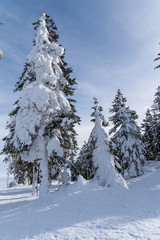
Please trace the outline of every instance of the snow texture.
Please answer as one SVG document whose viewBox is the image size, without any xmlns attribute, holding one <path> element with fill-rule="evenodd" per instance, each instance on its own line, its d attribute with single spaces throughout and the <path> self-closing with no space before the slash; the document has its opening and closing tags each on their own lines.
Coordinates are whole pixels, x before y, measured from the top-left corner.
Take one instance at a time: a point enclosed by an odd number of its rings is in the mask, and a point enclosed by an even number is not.
<svg viewBox="0 0 160 240">
<path fill-rule="evenodd" d="M 26 186 L 20 186 L 13 188 L 0 191 L 0 238 L 3 240 L 80 240 L 127 240 L 160 240 L 160 206 L 159 202 L 160 196 L 160 163 L 152 163 L 146 165 L 144 169 L 145 175 L 129 180 L 128 184 L 131 189 L 121 189 L 109 188 L 98 186 L 97 181 L 93 180 L 87 181 L 80 177 L 77 182 L 61 187 L 59 191 L 55 191 L 58 185 L 52 185 L 49 196 L 44 199 L 37 199 L 32 197 L 31 188 Z"/>
</svg>

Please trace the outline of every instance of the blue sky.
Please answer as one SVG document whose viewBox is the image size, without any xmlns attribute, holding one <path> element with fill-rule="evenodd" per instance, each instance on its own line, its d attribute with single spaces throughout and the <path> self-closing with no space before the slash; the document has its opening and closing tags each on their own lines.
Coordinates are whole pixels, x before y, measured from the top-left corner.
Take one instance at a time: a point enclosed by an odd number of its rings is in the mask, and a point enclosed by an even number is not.
<svg viewBox="0 0 160 240">
<path fill-rule="evenodd" d="M 18 98 L 18 94 L 13 93 L 14 86 L 22 72 L 27 56 L 31 50 L 34 36 L 35 33 L 33 29 L 32 22 L 36 21 L 44 11 L 53 19 L 57 26 L 59 37 L 59 43 L 65 47 L 66 51 L 66 60 L 71 68 L 74 70 L 73 75 L 77 80 L 78 84 L 75 96 L 77 103 L 76 107 L 82 120 L 81 126 L 77 127 L 79 135 L 78 141 L 80 146 L 87 139 L 91 129 L 90 116 L 92 104 L 92 97 L 96 96 L 103 107 L 106 118 L 110 117 L 108 111 L 115 96 L 117 89 L 120 88 L 127 100 L 129 106 L 136 111 L 139 116 L 139 124 L 144 116 L 146 109 L 151 106 L 157 86 L 159 85 L 160 71 L 153 69 L 156 65 L 153 61 L 159 51 L 160 33 L 160 0 L 153 0 L 78 0 L 29 0 L 25 1 L 19 0 L 6 0 L 1 2 L 0 11 L 0 21 L 4 23 L 0 30 L 0 47 L 4 53 L 4 57 L 0 62 L 0 130 L 0 139 L 6 134 L 5 127 L 8 114 L 12 110 L 14 101 Z M 5 165 L 0 163 L 0 176 L 7 170 Z M 2 148 L 2 140 L 0 146 Z"/>
</svg>

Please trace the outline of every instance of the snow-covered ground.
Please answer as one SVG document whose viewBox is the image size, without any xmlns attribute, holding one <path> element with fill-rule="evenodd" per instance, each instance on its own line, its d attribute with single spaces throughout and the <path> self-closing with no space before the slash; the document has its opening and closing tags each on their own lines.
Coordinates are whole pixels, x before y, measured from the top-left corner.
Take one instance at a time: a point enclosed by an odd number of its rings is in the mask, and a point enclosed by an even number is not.
<svg viewBox="0 0 160 240">
<path fill-rule="evenodd" d="M 33 199 L 31 195 L 31 187 L 21 186 L 15 188 L 0 190 L 0 240 L 62 240 L 85 240 L 83 239 L 92 240 L 160 240 L 160 163 L 153 163 L 145 166 L 145 175 L 128 181 L 129 189 L 118 189 L 101 187 L 97 186 L 95 182 L 87 182 L 83 179 L 79 177 L 79 181 L 66 187 L 61 187 L 59 191 L 50 193 L 48 197 L 43 199 Z"/>
</svg>

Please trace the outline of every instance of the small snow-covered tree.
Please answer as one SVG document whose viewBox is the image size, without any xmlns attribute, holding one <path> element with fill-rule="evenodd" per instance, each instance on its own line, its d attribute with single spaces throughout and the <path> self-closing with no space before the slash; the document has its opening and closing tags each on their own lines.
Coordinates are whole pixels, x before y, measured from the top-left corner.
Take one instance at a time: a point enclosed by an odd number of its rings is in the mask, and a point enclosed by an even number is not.
<svg viewBox="0 0 160 240">
<path fill-rule="evenodd" d="M 117 93 L 113 102 L 112 103 L 112 108 L 109 109 L 109 111 L 112 115 L 113 114 L 109 119 L 109 121 L 111 121 L 113 126 L 112 127 L 109 132 L 110 136 L 113 133 L 115 133 L 118 127 L 121 125 L 122 121 L 121 116 L 119 112 L 119 111 L 121 108 L 121 107 L 125 106 L 126 100 L 126 98 L 122 96 L 124 95 L 122 94 L 120 88 L 119 90 L 118 88 Z"/>
<path fill-rule="evenodd" d="M 130 109 L 129 107 L 126 107 L 126 98 L 124 98 L 120 90 L 118 90 L 112 105 L 110 111 L 113 115 L 108 119 L 112 122 L 113 126 L 110 130 L 109 133 L 111 136 L 110 148 L 111 152 L 118 163 L 121 167 L 122 168 L 118 168 L 121 172 L 123 176 L 127 171 L 130 177 L 132 177 L 140 175 L 143 173 L 142 166 L 144 161 L 144 157 L 142 153 L 143 147 L 142 138 L 140 130 L 135 121 L 138 117 L 135 111 Z M 136 143 L 137 140 L 137 145 Z"/>
<path fill-rule="evenodd" d="M 95 174 L 96 170 L 93 163 L 93 151 L 95 147 L 95 142 L 93 138 L 91 136 L 86 144 L 86 142 L 85 141 L 81 149 L 77 159 L 76 164 L 77 175 L 79 175 L 83 176 L 86 180 L 89 180 L 93 178 Z"/>
<path fill-rule="evenodd" d="M 94 177 L 96 170 L 93 163 L 93 151 L 95 148 L 96 141 L 95 137 L 91 134 L 89 138 L 87 144 L 85 141 L 81 149 L 76 162 L 76 169 L 78 174 L 83 176 L 86 180 L 92 179 Z M 95 116 L 97 109 L 98 108 L 100 119 L 101 117 L 102 124 L 104 127 L 108 126 L 108 121 L 107 123 L 102 113 L 103 110 L 101 106 L 98 105 L 98 101 L 94 96 L 94 107 L 92 107 L 93 111 L 91 114 L 92 120 L 91 118 L 91 122 L 95 122 L 96 121 Z"/>
<path fill-rule="evenodd" d="M 109 116 L 109 121 L 111 121 L 112 125 L 113 125 L 111 129 L 109 131 L 109 135 L 113 134 L 114 133 L 115 133 L 122 123 L 123 120 L 122 117 L 120 110 L 122 107 L 126 107 L 126 101 L 127 101 L 126 99 L 121 92 L 120 88 L 119 90 L 118 88 L 117 93 L 113 102 L 112 101 L 112 106 L 109 110 L 110 113 L 113 114 L 110 118 Z M 127 108 L 130 112 L 131 116 L 135 121 L 138 117 L 135 111 L 134 110 L 130 110 L 128 106 Z"/>
<path fill-rule="evenodd" d="M 155 160 L 156 158 L 156 154 L 154 140 L 155 137 L 153 136 L 155 135 L 154 128 L 155 124 L 154 117 L 149 109 L 147 109 L 146 114 L 146 116 L 141 125 L 141 127 L 143 131 L 142 140 L 143 138 L 144 148 L 144 155 L 147 161 L 148 160 Z"/>
<path fill-rule="evenodd" d="M 113 135 L 111 134 L 115 133 L 122 123 L 122 119 L 120 113 L 120 109 L 125 106 L 126 100 L 126 99 L 121 92 L 120 88 L 119 90 L 118 88 L 114 101 L 112 102 L 112 106 L 109 110 L 109 112 L 113 114 L 110 118 L 109 116 L 109 122 L 110 120 L 112 124 L 112 128 L 109 131 L 109 135 Z M 112 141 L 110 141 L 110 151 L 113 155 L 115 160 L 115 165 L 118 171 L 121 172 L 121 164 L 119 156 L 120 149 L 115 145 L 117 144 Z"/>
<path fill-rule="evenodd" d="M 11 119 L 8 125 L 10 133 L 5 139 L 4 153 L 19 154 L 22 160 L 29 163 L 31 162 L 35 167 L 35 161 L 38 161 L 40 166 L 40 175 L 41 183 L 40 192 L 41 196 L 45 195 L 48 191 L 48 169 L 51 177 L 58 172 L 67 168 L 72 162 L 76 152 L 77 148 L 76 133 L 74 129 L 75 124 L 81 120 L 76 115 L 76 111 L 74 105 L 75 100 L 70 97 L 74 94 L 74 89 L 73 85 L 77 82 L 69 76 L 73 69 L 67 67 L 67 64 L 64 60 L 65 51 L 63 47 L 57 44 L 58 36 L 56 33 L 56 27 L 52 19 L 45 13 L 43 13 L 40 19 L 34 25 L 37 31 L 33 48 L 27 58 L 27 62 L 25 65 L 24 71 L 19 81 L 16 85 L 15 91 L 21 91 L 20 99 L 16 102 L 16 106 L 11 115 Z"/>
<path fill-rule="evenodd" d="M 89 138 L 87 144 L 85 141 L 81 149 L 76 162 L 76 169 L 79 175 L 81 175 L 87 180 L 91 179 L 94 177 L 96 170 L 93 163 L 93 151 L 95 148 L 96 141 L 95 137 L 91 134 Z M 98 107 L 99 115 L 102 121 L 102 125 L 106 127 L 107 125 L 108 127 L 108 121 L 107 123 L 102 113 L 103 110 L 101 106 L 98 105 L 98 101 L 94 96 L 94 107 L 92 107 L 93 111 L 91 114 L 92 119 L 90 121 L 95 123 L 95 115 Z"/>
<path fill-rule="evenodd" d="M 102 112 L 103 108 L 98 105 L 98 102 L 96 98 L 94 98 L 94 102 L 95 106 L 93 107 L 94 111 L 91 115 L 94 119 L 90 120 L 94 122 L 94 127 L 90 135 L 88 142 L 83 147 L 78 158 L 78 163 L 80 167 L 80 172 L 84 177 L 88 176 L 88 179 L 92 178 L 96 179 L 99 183 L 99 185 L 110 187 L 113 186 L 115 187 L 120 186 L 126 186 L 125 182 L 121 176 L 119 175 L 114 166 L 114 161 L 110 153 L 109 148 L 109 140 L 107 135 L 104 129 L 104 127 L 108 125 L 107 121 L 105 120 L 103 115 Z"/>
<path fill-rule="evenodd" d="M 119 116 L 121 116 L 121 124 L 116 132 L 112 137 L 111 140 L 113 141 L 115 149 L 114 153 L 119 155 L 116 157 L 120 159 L 120 162 L 122 171 L 122 175 L 126 175 L 126 171 L 130 177 L 135 177 L 139 176 L 143 174 L 143 168 L 142 168 L 145 159 L 143 153 L 143 146 L 141 134 L 140 129 L 137 125 L 130 110 L 124 106 L 119 109 Z"/>
</svg>

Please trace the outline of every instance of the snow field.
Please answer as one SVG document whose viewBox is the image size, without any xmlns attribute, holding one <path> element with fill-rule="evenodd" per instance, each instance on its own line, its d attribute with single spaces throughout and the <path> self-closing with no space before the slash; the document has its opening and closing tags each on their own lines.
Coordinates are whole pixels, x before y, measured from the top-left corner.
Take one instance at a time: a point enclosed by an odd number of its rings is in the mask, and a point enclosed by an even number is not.
<svg viewBox="0 0 160 240">
<path fill-rule="evenodd" d="M 30 187 L 20 187 L 0 191 L 0 239 L 5 240 L 62 240 L 79 240 L 83 239 L 92 240 L 142 240 L 160 240 L 160 192 L 157 188 L 158 183 L 160 186 L 160 171 L 159 164 L 152 164 L 145 168 L 146 173 L 140 177 L 129 181 L 129 185 L 130 189 L 107 188 L 98 186 L 96 182 L 92 181 L 85 181 L 81 176 L 77 182 L 67 186 L 62 186 L 59 191 L 53 192 L 43 199 L 33 199 Z M 148 181 L 150 184 L 147 189 Z"/>
</svg>

